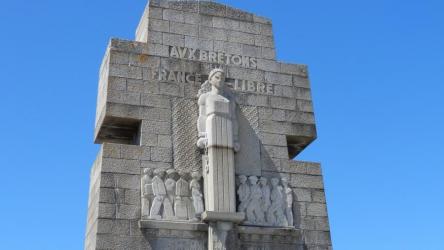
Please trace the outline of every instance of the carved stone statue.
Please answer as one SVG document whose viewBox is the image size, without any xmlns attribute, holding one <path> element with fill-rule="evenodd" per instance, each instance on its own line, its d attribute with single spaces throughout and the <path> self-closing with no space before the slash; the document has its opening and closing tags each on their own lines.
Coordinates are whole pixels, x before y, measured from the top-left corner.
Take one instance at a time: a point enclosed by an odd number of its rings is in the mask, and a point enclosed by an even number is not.
<svg viewBox="0 0 444 250">
<path fill-rule="evenodd" d="M 176 181 L 178 178 L 178 173 L 173 169 L 168 169 L 166 173 L 167 173 L 167 178 L 165 181 L 165 186 L 167 194 L 167 195 L 164 200 L 163 205 L 164 205 L 163 218 L 169 220 L 174 219 L 174 212 L 173 210 L 176 190 Z"/>
<path fill-rule="evenodd" d="M 201 218 L 201 214 L 204 212 L 203 195 L 201 191 L 201 187 L 200 180 L 202 176 L 198 171 L 192 173 L 192 179 L 190 183 L 190 186 L 193 204 L 194 212 L 195 213 L 191 215 L 191 219 L 195 221 L 197 221 Z"/>
<path fill-rule="evenodd" d="M 247 207 L 249 202 L 250 194 L 250 187 L 247 182 L 247 177 L 243 175 L 238 176 L 240 184 L 237 192 L 239 199 L 240 203 L 238 207 L 238 212 L 246 212 Z"/>
<path fill-rule="evenodd" d="M 141 213 L 142 219 L 146 219 L 149 218 L 150 210 L 150 202 L 153 197 L 152 181 L 153 175 L 153 169 L 149 168 L 143 170 L 144 174 L 141 180 Z"/>
<path fill-rule="evenodd" d="M 180 220 L 188 220 L 190 215 L 188 214 L 189 210 L 189 199 L 190 193 L 189 188 L 189 184 L 184 178 L 184 173 L 181 173 L 179 179 L 176 184 L 176 195 L 174 207 L 176 218 Z"/>
<path fill-rule="evenodd" d="M 205 174 L 205 181 L 207 181 L 205 198 L 207 199 L 207 211 L 224 212 L 236 212 L 235 195 L 234 153 L 240 150 L 240 146 L 238 140 L 238 119 L 236 102 L 233 94 L 225 85 L 225 72 L 221 69 L 215 69 L 210 72 L 208 80 L 203 86 L 198 98 L 199 110 L 198 126 L 199 138 L 196 145 L 200 148 L 205 149 L 208 155 L 208 168 Z M 205 85 L 211 84 L 211 90 L 205 93 Z"/>
<path fill-rule="evenodd" d="M 271 192 L 270 187 L 269 187 L 267 178 L 263 177 L 261 177 L 259 182 L 261 187 L 262 196 L 261 201 L 261 208 L 265 218 L 266 216 L 266 214 L 271 204 L 270 196 Z"/>
<path fill-rule="evenodd" d="M 281 181 L 283 186 L 283 192 L 284 190 L 286 200 L 285 201 L 285 214 L 287 219 L 288 225 L 288 226 L 292 227 L 294 223 L 293 220 L 293 212 L 292 208 L 293 204 L 293 193 L 292 189 L 288 186 L 288 179 L 283 177 Z"/>
<path fill-rule="evenodd" d="M 165 198 L 167 194 L 165 186 L 163 179 L 165 175 L 165 171 L 161 169 L 158 169 L 154 170 L 154 177 L 152 180 L 152 189 L 154 196 L 153 203 L 151 207 L 150 214 L 150 219 L 155 219 L 159 220 L 163 218 L 162 217 L 161 213 Z"/>
<path fill-rule="evenodd" d="M 247 223 L 252 224 L 261 224 L 265 223 L 263 210 L 261 209 L 261 205 L 262 193 L 261 189 L 257 184 L 258 180 L 256 176 L 251 176 L 247 179 L 249 179 L 250 185 L 250 199 L 249 203 L 247 207 Z"/>
<path fill-rule="evenodd" d="M 271 181 L 272 186 L 271 195 L 271 205 L 267 212 L 267 221 L 270 225 L 279 226 L 287 226 L 288 224 L 284 215 L 284 202 L 283 191 L 282 187 L 278 185 L 280 180 L 276 178 L 272 178 Z"/>
</svg>

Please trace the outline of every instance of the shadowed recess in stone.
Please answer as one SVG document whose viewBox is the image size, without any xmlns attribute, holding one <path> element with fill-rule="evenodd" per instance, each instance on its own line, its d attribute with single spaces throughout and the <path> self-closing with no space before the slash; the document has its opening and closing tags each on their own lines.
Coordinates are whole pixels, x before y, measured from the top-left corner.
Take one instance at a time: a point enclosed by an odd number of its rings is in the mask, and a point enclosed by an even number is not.
<svg viewBox="0 0 444 250">
<path fill-rule="evenodd" d="M 106 117 L 103 122 L 103 123 L 96 140 L 96 143 L 102 143 L 106 142 L 111 143 L 117 143 L 135 145 L 139 145 L 140 135 L 140 129 L 141 121 L 136 119 L 125 118 L 115 117 Z"/>
</svg>

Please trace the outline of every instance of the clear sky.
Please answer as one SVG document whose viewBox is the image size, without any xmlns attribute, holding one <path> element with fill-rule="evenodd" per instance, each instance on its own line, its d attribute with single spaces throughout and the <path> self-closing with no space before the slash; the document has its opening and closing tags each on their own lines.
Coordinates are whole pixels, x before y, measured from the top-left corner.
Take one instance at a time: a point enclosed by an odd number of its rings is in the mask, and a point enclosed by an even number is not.
<svg viewBox="0 0 444 250">
<path fill-rule="evenodd" d="M 440 0 L 350 0 L 320 1 L 280 0 L 276 1 L 226 0 L 226 3 L 273 19 L 278 58 L 283 61 L 309 64 L 319 138 L 297 158 L 304 160 L 320 161 L 323 165 L 333 243 L 335 250 L 444 250 L 444 244 L 444 164 L 444 49 L 444 2 Z M 0 10 L 0 83 L 4 91 L 0 103 L 0 129 L 1 133 L 0 156 L 1 175 L 0 190 L 1 203 L 0 249 L 71 250 L 83 248 L 86 219 L 89 171 L 98 149 L 92 142 L 99 66 L 108 41 L 112 36 L 131 40 L 147 0 L 74 0 L 16 0 L 10 1 L 2 0 Z"/>
</svg>

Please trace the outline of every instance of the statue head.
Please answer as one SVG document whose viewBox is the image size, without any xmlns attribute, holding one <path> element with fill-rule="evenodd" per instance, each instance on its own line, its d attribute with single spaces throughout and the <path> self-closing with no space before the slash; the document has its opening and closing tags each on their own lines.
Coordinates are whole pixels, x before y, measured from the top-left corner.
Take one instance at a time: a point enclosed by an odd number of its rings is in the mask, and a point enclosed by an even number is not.
<svg viewBox="0 0 444 250">
<path fill-rule="evenodd" d="M 175 180 L 176 182 L 179 178 L 179 173 L 174 169 L 168 169 L 166 172 L 168 178 L 171 179 Z"/>
<path fill-rule="evenodd" d="M 200 180 L 202 176 L 202 174 L 198 171 L 193 171 L 191 174 L 192 179 L 196 180 Z"/>
<path fill-rule="evenodd" d="M 263 177 L 261 177 L 259 181 L 262 186 L 266 186 L 267 184 L 267 178 Z"/>
<path fill-rule="evenodd" d="M 272 178 L 271 181 L 272 186 L 277 186 L 279 183 L 279 179 L 277 178 Z"/>
<path fill-rule="evenodd" d="M 241 184 L 244 184 L 246 182 L 247 178 L 245 175 L 241 175 L 238 177 Z"/>
<path fill-rule="evenodd" d="M 208 80 L 212 86 L 218 89 L 222 89 L 224 87 L 225 79 L 225 73 L 223 69 L 217 68 L 215 69 L 214 69 L 209 73 L 209 77 Z"/>
<path fill-rule="evenodd" d="M 281 180 L 282 183 L 284 187 L 287 187 L 288 185 L 288 178 L 287 177 L 283 177 Z"/>
<path fill-rule="evenodd" d="M 252 176 L 248 177 L 249 181 L 252 185 L 256 185 L 258 180 L 259 179 L 255 176 Z"/>
<path fill-rule="evenodd" d="M 165 170 L 163 169 L 158 168 L 160 169 L 155 169 L 154 171 L 154 175 L 162 179 L 165 177 Z"/>
<path fill-rule="evenodd" d="M 151 168 L 145 168 L 143 171 L 144 175 L 146 175 L 150 177 L 154 176 L 153 175 L 154 170 Z"/>
</svg>

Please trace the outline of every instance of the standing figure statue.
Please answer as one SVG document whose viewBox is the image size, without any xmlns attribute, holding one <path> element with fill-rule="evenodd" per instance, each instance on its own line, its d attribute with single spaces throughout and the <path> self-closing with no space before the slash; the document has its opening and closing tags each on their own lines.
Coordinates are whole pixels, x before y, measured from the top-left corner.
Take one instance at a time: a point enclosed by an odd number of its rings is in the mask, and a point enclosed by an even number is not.
<svg viewBox="0 0 444 250">
<path fill-rule="evenodd" d="M 194 221 L 198 221 L 201 217 L 201 215 L 204 211 L 203 196 L 201 191 L 201 187 L 200 180 L 202 176 L 199 172 L 196 171 L 192 173 L 192 179 L 190 183 L 190 186 L 193 204 L 194 212 L 194 214 L 192 214 L 190 219 Z"/>
<path fill-rule="evenodd" d="M 162 169 L 158 169 L 154 170 L 154 177 L 152 180 L 152 190 L 154 197 L 150 212 L 150 219 L 155 219 L 159 220 L 162 219 L 162 209 L 164 202 L 165 198 L 167 194 L 165 186 L 163 179 L 165 175 L 165 171 Z"/>
<path fill-rule="evenodd" d="M 141 213 L 142 219 L 146 219 L 149 218 L 150 210 L 150 202 L 153 197 L 152 181 L 153 175 L 153 169 L 149 168 L 143 170 L 144 175 L 141 180 Z"/>
<path fill-rule="evenodd" d="M 168 169 L 166 173 L 167 173 L 167 179 L 165 180 L 165 184 L 167 195 L 163 202 L 164 208 L 163 218 L 171 220 L 172 219 L 174 219 L 174 212 L 173 210 L 176 191 L 176 181 L 178 178 L 178 173 L 173 169 Z"/>
<path fill-rule="evenodd" d="M 269 187 L 267 178 L 263 177 L 261 177 L 259 181 L 261 188 L 262 195 L 261 204 L 261 208 L 263 212 L 264 216 L 265 219 L 266 215 L 266 214 L 271 204 L 270 196 L 271 192 L 270 187 Z"/>
<path fill-rule="evenodd" d="M 249 202 L 250 196 L 250 187 L 247 182 L 247 177 L 243 175 L 238 176 L 240 184 L 237 192 L 239 199 L 240 203 L 238 207 L 238 212 L 246 212 L 247 207 Z"/>
<path fill-rule="evenodd" d="M 223 212 L 236 212 L 234 158 L 234 154 L 239 151 L 240 147 L 238 139 L 238 121 L 237 106 L 234 95 L 225 85 L 225 72 L 221 69 L 214 69 L 209 74 L 208 81 L 204 84 L 199 92 L 198 104 L 199 106 L 199 116 L 197 124 L 199 134 L 199 138 L 196 145 L 207 153 L 208 162 L 207 169 L 204 171 L 206 184 L 205 197 L 208 211 Z M 208 85 L 211 85 L 211 91 L 207 91 Z"/>
<path fill-rule="evenodd" d="M 272 186 L 271 195 L 271 205 L 267 213 L 267 221 L 270 225 L 279 226 L 287 226 L 288 224 L 285 217 L 284 212 L 284 200 L 282 187 L 278 185 L 279 183 L 279 179 L 277 178 L 272 178 L 271 181 Z"/>
<path fill-rule="evenodd" d="M 184 178 L 184 173 L 180 173 L 180 177 L 176 184 L 176 190 L 175 192 L 176 196 L 175 200 L 174 207 L 175 214 L 177 219 L 182 220 L 188 220 L 191 215 L 188 214 L 189 210 L 189 198 L 190 194 L 189 189 L 189 184 Z"/>
<path fill-rule="evenodd" d="M 258 178 L 255 176 L 251 176 L 247 179 L 249 179 L 250 185 L 250 201 L 247 207 L 247 223 L 252 224 L 259 225 L 264 223 L 264 214 L 261 207 L 261 203 L 262 193 L 261 189 L 257 184 Z"/>
<path fill-rule="evenodd" d="M 287 221 L 288 226 L 292 227 L 294 223 L 293 220 L 293 212 L 292 208 L 293 204 L 293 193 L 292 189 L 288 186 L 288 179 L 286 178 L 282 178 L 283 192 L 284 190 L 285 196 L 285 213 Z"/>
</svg>

